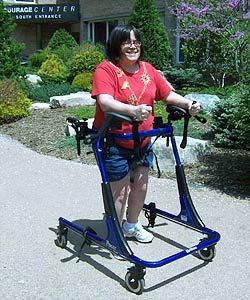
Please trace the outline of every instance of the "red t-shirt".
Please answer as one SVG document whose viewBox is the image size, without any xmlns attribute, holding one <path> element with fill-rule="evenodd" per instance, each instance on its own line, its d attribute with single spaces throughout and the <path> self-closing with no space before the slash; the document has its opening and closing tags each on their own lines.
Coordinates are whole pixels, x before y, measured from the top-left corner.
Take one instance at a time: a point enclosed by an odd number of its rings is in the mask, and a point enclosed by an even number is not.
<svg viewBox="0 0 250 300">
<path fill-rule="evenodd" d="M 95 98 L 100 94 L 109 94 L 116 100 L 128 104 L 132 104 L 136 105 L 143 104 L 150 105 L 153 109 L 155 101 L 161 100 L 168 96 L 171 91 L 171 88 L 166 81 L 156 69 L 150 64 L 146 62 L 139 62 L 139 71 L 132 74 L 125 71 L 119 66 L 107 61 L 98 64 L 93 77 L 92 97 Z M 96 104 L 96 111 L 93 126 L 98 129 L 103 125 L 104 119 L 104 114 L 98 102 Z M 148 130 L 152 129 L 154 111 L 151 116 L 146 120 L 141 123 L 138 130 Z M 132 125 L 127 123 L 122 123 L 122 129 L 111 131 L 116 133 L 131 132 Z M 133 141 L 120 141 L 118 144 L 126 148 L 133 149 Z M 142 145 L 143 146 L 148 142 L 145 140 Z M 132 101 L 134 97 L 135 101 Z"/>
</svg>

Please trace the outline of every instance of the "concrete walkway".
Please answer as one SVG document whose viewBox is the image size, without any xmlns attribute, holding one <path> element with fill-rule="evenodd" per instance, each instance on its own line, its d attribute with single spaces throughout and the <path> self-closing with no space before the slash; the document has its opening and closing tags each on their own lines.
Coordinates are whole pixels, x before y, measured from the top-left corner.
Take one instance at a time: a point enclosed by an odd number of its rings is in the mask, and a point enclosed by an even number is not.
<svg viewBox="0 0 250 300">
<path fill-rule="evenodd" d="M 0 288 L 0 298 L 6 300 L 24 300 L 28 299 L 61 300 L 95 299 L 108 300 L 131 299 L 182 300 L 187 299 L 246 300 L 250 298 L 250 228 L 248 223 L 250 219 L 250 201 L 233 198 L 202 186 L 190 185 L 190 192 L 197 210 L 207 226 L 219 232 L 222 237 L 216 247 L 217 253 L 212 263 L 206 263 L 191 255 L 160 268 L 147 270 L 145 278 L 146 284 L 144 294 L 137 296 L 127 291 L 124 284 L 124 278 L 128 263 L 115 260 L 107 250 L 96 247 L 84 247 L 80 254 L 81 239 L 73 234 L 69 235 L 69 242 L 66 249 L 57 248 L 54 243 L 58 217 L 62 216 L 79 224 L 88 224 L 101 231 L 103 224 L 103 208 L 100 185 L 100 176 L 96 166 L 90 166 L 38 154 L 26 148 L 19 143 L 5 136 L 0 136 L 0 266 L 1 273 Z M 136 255 L 148 260 L 157 260 L 174 253 L 179 252 L 182 245 L 189 246 L 197 237 L 197 233 L 190 234 L 188 229 L 162 220 L 158 218 L 156 227 L 152 229 L 155 236 L 153 243 L 146 245 L 140 245 L 134 242 L 129 242 Z M 147 202 L 155 201 L 158 207 L 174 213 L 178 211 L 178 205 L 176 183 L 171 180 L 151 178 Z M 147 224 L 144 217 L 142 223 Z"/>
</svg>

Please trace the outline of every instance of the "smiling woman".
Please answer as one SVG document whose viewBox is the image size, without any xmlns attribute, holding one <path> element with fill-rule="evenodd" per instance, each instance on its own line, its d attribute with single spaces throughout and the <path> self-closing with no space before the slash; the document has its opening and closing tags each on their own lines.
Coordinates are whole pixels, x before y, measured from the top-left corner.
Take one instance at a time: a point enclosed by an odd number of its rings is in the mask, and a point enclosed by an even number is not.
<svg viewBox="0 0 250 300">
<path fill-rule="evenodd" d="M 111 33 L 110 37 L 107 43 L 106 54 L 108 60 L 97 66 L 93 78 L 93 82 L 92 97 L 96 99 L 96 109 L 94 123 L 94 127 L 98 129 L 103 126 L 106 111 L 124 114 L 134 119 L 138 124 L 139 130 L 150 130 L 153 126 L 153 109 L 155 101 L 163 100 L 166 104 L 174 104 L 182 107 L 188 109 L 190 114 L 194 114 L 198 112 L 199 108 L 199 104 L 192 104 L 192 102 L 173 92 L 167 82 L 153 66 L 142 59 L 144 51 L 139 31 L 134 26 L 126 25 L 118 25 Z M 127 219 L 123 224 L 123 228 L 126 234 L 133 237 L 139 241 L 145 243 L 152 241 L 153 235 L 144 229 L 139 222 L 138 218 L 143 206 L 147 190 L 149 169 L 152 165 L 153 156 L 151 142 L 149 138 L 144 138 L 139 144 L 140 157 L 135 155 L 134 144 L 133 140 L 125 141 L 116 141 L 111 144 L 107 153 L 103 153 L 103 159 L 108 179 L 111 183 L 111 187 L 116 210 L 119 221 L 122 222 L 125 211 L 126 203 L 128 203 L 127 214 Z M 122 122 L 120 129 L 112 129 L 110 133 L 122 133 L 132 132 L 132 124 Z"/>
</svg>

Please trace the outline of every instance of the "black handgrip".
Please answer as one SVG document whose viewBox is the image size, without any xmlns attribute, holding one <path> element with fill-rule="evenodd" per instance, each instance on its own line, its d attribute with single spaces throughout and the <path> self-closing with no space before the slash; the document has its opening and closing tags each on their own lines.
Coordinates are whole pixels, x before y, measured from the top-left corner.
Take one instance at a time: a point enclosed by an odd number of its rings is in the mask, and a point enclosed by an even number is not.
<svg viewBox="0 0 250 300">
<path fill-rule="evenodd" d="M 77 118 L 73 117 L 68 117 L 67 116 L 66 121 L 72 124 L 76 124 L 79 120 Z"/>
<path fill-rule="evenodd" d="M 193 117 L 197 120 L 203 124 L 205 124 L 207 122 L 206 118 L 202 117 L 198 115 L 194 115 Z M 192 103 L 192 104 L 196 104 L 198 102 L 194 100 Z"/>
</svg>

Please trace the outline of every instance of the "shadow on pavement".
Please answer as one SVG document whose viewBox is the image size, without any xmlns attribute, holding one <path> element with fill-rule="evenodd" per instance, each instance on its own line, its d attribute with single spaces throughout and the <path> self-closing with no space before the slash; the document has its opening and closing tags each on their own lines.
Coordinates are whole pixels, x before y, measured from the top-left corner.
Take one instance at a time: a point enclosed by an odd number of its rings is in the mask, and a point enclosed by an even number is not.
<svg viewBox="0 0 250 300">
<path fill-rule="evenodd" d="M 199 172 L 196 173 L 192 181 L 203 184 L 210 187 L 210 188 L 218 190 L 228 195 L 244 199 L 249 197 L 250 193 L 250 151 L 243 150 L 223 149 L 217 149 L 209 156 L 204 157 L 200 163 Z M 186 173 L 188 179 L 188 167 L 185 167 Z"/>
<path fill-rule="evenodd" d="M 106 249 L 94 244 L 89 245 L 88 243 L 82 244 L 84 243 L 84 239 L 81 235 L 69 230 L 67 235 L 67 239 L 69 243 L 73 246 L 72 248 L 67 246 L 64 249 L 68 251 L 71 255 L 68 257 L 61 260 L 62 263 L 66 263 L 78 257 L 77 263 L 80 261 L 85 262 L 92 266 L 97 270 L 113 280 L 117 281 L 122 287 L 126 288 L 125 281 L 108 268 L 94 259 L 94 256 L 97 255 L 109 260 L 114 259 L 112 254 Z M 83 219 L 72 221 L 76 224 L 82 228 L 89 226 L 96 231 L 99 235 L 104 237 L 106 234 L 106 225 L 105 220 L 95 220 Z M 159 288 L 181 278 L 206 266 L 209 262 L 203 262 L 198 265 L 175 276 L 161 282 L 155 285 L 145 289 L 144 292 L 149 292 Z M 159 239 L 177 248 L 183 250 L 188 248 L 185 246 L 161 235 L 153 231 L 154 236 Z M 57 229 L 51 227 L 48 229 L 52 231 L 56 234 Z"/>
</svg>

